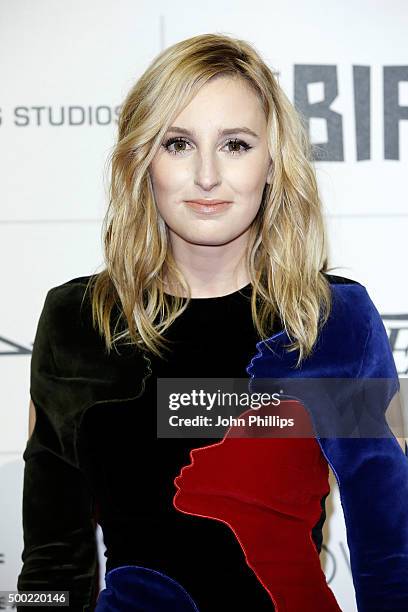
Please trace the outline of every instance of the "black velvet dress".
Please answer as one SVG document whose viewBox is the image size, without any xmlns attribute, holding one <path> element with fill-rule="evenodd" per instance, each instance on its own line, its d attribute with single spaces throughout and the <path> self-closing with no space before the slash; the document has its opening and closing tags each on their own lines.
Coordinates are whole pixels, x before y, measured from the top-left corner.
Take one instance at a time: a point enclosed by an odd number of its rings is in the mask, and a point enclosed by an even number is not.
<svg viewBox="0 0 408 612">
<path fill-rule="evenodd" d="M 166 361 L 150 355 L 152 371 L 142 396 L 132 401 L 121 402 L 109 401 L 90 406 L 83 420 L 78 446 L 81 470 L 77 471 L 51 456 L 42 458 L 42 488 L 50 503 L 31 509 L 43 513 L 36 528 L 46 531 L 50 529 L 59 540 L 58 554 L 50 548 L 48 561 L 24 568 L 19 578 L 19 589 L 57 589 L 62 584 L 71 590 L 71 610 L 93 610 L 98 590 L 98 576 L 92 544 L 93 532 L 75 529 L 90 514 L 102 527 L 106 551 L 106 571 L 125 565 L 137 565 L 159 570 L 179 582 L 193 598 L 201 612 L 235 611 L 240 612 L 272 612 L 274 607 L 271 597 L 246 562 L 242 549 L 233 531 L 223 522 L 179 512 L 174 507 L 172 501 L 176 491 L 174 481 L 183 466 L 190 463 L 189 450 L 210 444 L 212 439 L 171 439 L 157 438 L 156 423 L 156 377 L 223 377 L 248 378 L 246 368 L 255 354 L 259 337 L 252 323 L 250 302 L 251 284 L 242 289 L 222 297 L 192 299 L 187 309 L 166 332 L 166 337 L 175 342 Z M 311 534 L 318 553 L 322 544 L 322 528 L 325 516 L 325 496 L 321 500 L 322 514 Z M 75 539 L 80 536 L 89 540 L 88 553 L 75 565 Z M 57 524 L 52 523 L 56 513 L 62 513 Z M 50 572 L 48 565 L 58 564 L 58 570 Z M 31 511 L 26 500 L 26 515 Z M 227 360 L 223 349 L 229 347 Z M 270 334 L 281 330 L 278 325 Z M 64 504 L 69 503 L 70 511 Z"/>
</svg>

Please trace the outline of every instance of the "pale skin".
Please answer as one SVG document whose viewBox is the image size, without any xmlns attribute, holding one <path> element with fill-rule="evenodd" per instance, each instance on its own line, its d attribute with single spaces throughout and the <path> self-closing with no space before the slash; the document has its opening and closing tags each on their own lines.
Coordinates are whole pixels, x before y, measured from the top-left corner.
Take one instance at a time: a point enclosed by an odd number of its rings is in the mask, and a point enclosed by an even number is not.
<svg viewBox="0 0 408 612">
<path fill-rule="evenodd" d="M 259 98 L 245 82 L 223 76 L 206 84 L 172 123 L 171 128 L 181 128 L 187 132 L 169 129 L 158 152 L 153 159 L 149 169 L 158 210 L 168 227 L 172 252 L 191 289 L 191 297 L 215 297 L 234 292 L 250 282 L 243 257 L 251 225 L 260 207 L 265 184 L 272 181 L 273 164 L 267 144 L 267 122 Z M 186 205 L 185 201 L 193 199 L 215 199 L 231 201 L 231 207 L 216 215 L 207 215 L 196 212 Z M 164 146 L 173 136 L 181 140 Z M 220 134 L 224 130 L 229 130 L 229 134 Z M 240 129 L 250 130 L 253 134 Z"/>
<path fill-rule="evenodd" d="M 35 425 L 36 417 L 35 406 L 31 398 L 30 397 L 29 408 L 29 423 L 28 432 L 29 438 L 31 435 Z"/>
</svg>

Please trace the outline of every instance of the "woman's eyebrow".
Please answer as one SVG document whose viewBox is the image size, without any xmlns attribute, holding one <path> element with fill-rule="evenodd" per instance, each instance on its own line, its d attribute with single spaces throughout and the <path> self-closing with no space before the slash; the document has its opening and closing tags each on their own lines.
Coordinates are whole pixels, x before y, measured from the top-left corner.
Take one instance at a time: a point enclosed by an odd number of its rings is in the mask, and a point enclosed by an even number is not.
<svg viewBox="0 0 408 612">
<path fill-rule="evenodd" d="M 259 138 L 258 134 L 257 134 L 252 130 L 245 126 L 240 127 L 230 128 L 218 130 L 218 135 L 223 136 L 236 133 L 245 133 L 250 135 L 256 138 Z M 191 131 L 177 126 L 172 126 L 168 128 L 168 131 L 179 133 L 192 136 L 197 136 L 194 130 Z"/>
</svg>

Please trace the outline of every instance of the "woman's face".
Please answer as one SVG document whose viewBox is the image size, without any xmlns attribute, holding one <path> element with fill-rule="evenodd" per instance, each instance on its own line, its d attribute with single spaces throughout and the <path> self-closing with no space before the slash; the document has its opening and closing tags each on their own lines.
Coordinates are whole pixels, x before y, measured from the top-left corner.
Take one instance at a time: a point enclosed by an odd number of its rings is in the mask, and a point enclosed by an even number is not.
<svg viewBox="0 0 408 612">
<path fill-rule="evenodd" d="M 257 95 L 243 81 L 220 76 L 206 84 L 173 122 L 150 166 L 150 174 L 158 210 L 169 229 L 171 242 L 182 240 L 194 245 L 223 245 L 233 241 L 248 231 L 259 209 L 265 184 L 271 182 L 272 164 L 267 145 L 266 119 Z M 227 206 L 199 209 L 186 202 L 197 199 L 229 201 Z"/>
</svg>

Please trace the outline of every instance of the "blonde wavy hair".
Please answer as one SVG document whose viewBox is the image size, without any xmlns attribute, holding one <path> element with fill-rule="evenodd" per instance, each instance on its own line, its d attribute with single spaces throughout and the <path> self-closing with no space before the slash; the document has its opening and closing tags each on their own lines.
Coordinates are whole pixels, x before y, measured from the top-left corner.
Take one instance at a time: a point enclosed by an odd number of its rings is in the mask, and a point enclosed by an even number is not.
<svg viewBox="0 0 408 612">
<path fill-rule="evenodd" d="M 311 353 L 320 330 L 329 317 L 331 306 L 330 284 L 321 272 L 327 272 L 325 229 L 312 156 L 312 149 L 303 118 L 290 102 L 278 83 L 272 71 L 249 42 L 218 33 L 209 33 L 192 37 L 172 45 L 157 56 L 127 94 L 119 115 L 117 140 L 111 154 L 111 175 L 108 210 L 102 224 L 105 270 L 90 277 L 87 288 L 91 296 L 93 325 L 104 339 L 108 353 L 122 341 L 162 357 L 170 341 L 161 335 L 188 306 L 191 292 L 172 255 L 167 227 L 156 206 L 148 168 L 173 120 L 210 79 L 221 76 L 243 78 L 259 96 L 267 121 L 268 147 L 274 166 L 273 180 L 265 186 L 259 211 L 251 226 L 248 244 L 244 256 L 252 288 L 251 309 L 254 324 L 261 339 L 266 339 L 274 325 L 275 317 L 279 317 L 291 341 L 286 347 L 289 351 L 300 350 L 296 368 Z M 111 317 L 115 305 L 120 308 L 112 334 Z M 177 288 L 175 296 L 164 291 L 168 281 Z"/>
</svg>

